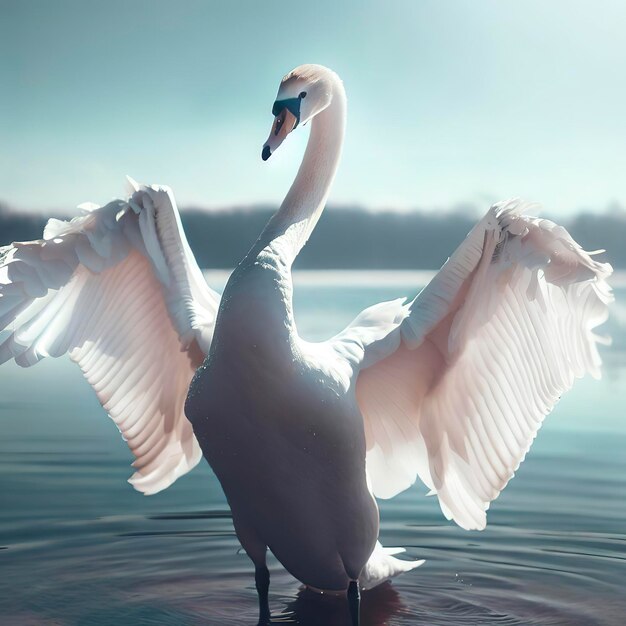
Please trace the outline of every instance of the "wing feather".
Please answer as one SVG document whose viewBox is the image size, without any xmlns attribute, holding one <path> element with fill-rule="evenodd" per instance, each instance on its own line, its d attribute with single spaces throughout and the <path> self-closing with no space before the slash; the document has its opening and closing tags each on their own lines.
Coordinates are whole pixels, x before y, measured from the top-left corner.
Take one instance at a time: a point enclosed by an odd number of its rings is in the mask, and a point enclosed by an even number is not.
<svg viewBox="0 0 626 626">
<path fill-rule="evenodd" d="M 599 378 L 601 361 L 596 345 L 602 340 L 592 330 L 606 320 L 612 296 L 607 280 L 612 271 L 610 265 L 596 262 L 576 244 L 565 229 L 551 222 L 521 215 L 526 206 L 516 200 L 493 206 L 440 271 L 412 303 L 410 313 L 400 326 L 402 341 L 394 352 L 360 371 L 356 385 L 358 401 L 364 416 L 368 449 L 368 470 L 374 494 L 389 498 L 412 484 L 417 476 L 437 494 L 444 514 L 465 528 L 485 528 L 487 508 L 506 485 L 523 460 L 544 418 L 576 379 L 587 373 Z"/>
<path fill-rule="evenodd" d="M 20 365 L 29 367 L 45 357 L 68 353 L 79 366 L 135 456 L 135 473 L 128 482 L 147 495 L 160 491 L 194 466 L 202 454 L 183 409 L 191 377 L 209 350 L 219 298 L 206 284 L 187 243 L 172 193 L 164 187 L 139 187 L 128 201 L 117 200 L 101 208 L 94 208 L 68 222 L 50 220 L 40 241 L 19 243 L 0 249 L 0 329 L 8 332 L 0 344 L 0 363 L 12 358 Z"/>
</svg>

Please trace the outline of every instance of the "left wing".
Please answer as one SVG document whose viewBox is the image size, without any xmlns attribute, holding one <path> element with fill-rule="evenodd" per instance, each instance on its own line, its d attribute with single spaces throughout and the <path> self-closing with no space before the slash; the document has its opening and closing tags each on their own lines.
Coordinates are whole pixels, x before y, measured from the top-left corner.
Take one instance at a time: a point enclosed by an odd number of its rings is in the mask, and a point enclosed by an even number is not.
<svg viewBox="0 0 626 626">
<path fill-rule="evenodd" d="M 437 495 L 444 514 L 466 529 L 484 529 L 489 503 L 497 497 L 522 462 L 544 418 L 576 378 L 588 373 L 599 378 L 601 362 L 593 329 L 606 320 L 612 295 L 606 280 L 612 272 L 610 265 L 596 262 L 578 246 L 565 229 L 549 221 L 520 215 L 525 206 L 515 200 L 494 206 L 410 306 L 410 313 L 385 341 L 394 345 L 384 358 L 368 364 L 368 348 L 356 384 L 357 399 L 365 420 L 368 472 L 375 496 L 389 498 L 410 486 L 418 476 Z"/>
<path fill-rule="evenodd" d="M 192 376 L 208 352 L 220 297 L 207 286 L 187 243 L 173 196 L 168 187 L 139 187 L 128 200 L 116 200 L 103 207 L 86 209 L 85 214 L 68 222 L 49 220 L 42 239 L 0 248 L 0 331 L 8 331 L 0 342 L 0 364 L 10 359 L 26 368 L 49 356 L 68 354 L 78 364 L 133 453 L 135 473 L 129 481 L 138 490 L 148 495 L 162 490 L 199 463 L 201 451 L 183 409 Z"/>
</svg>

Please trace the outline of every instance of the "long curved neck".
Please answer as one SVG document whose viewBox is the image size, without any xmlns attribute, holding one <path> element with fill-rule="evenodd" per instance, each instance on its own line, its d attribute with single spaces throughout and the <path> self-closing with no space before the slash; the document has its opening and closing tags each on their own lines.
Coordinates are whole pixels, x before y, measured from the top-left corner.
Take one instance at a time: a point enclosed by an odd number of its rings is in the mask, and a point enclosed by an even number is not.
<svg viewBox="0 0 626 626">
<path fill-rule="evenodd" d="M 340 159 L 344 136 L 346 119 L 346 95 L 341 81 L 337 80 L 333 86 L 333 95 L 330 105 L 312 119 L 310 135 L 304 157 L 295 179 L 279 209 L 267 225 L 254 248 L 260 254 L 266 252 L 272 257 L 276 255 L 281 265 L 290 267 L 311 234 L 324 208 Z"/>
</svg>

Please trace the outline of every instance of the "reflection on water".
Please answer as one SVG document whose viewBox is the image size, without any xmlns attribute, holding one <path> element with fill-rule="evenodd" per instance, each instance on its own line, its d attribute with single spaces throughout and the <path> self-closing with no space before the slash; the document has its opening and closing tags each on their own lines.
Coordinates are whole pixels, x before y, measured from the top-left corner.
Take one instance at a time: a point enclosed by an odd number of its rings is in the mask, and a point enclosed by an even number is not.
<svg viewBox="0 0 626 626">
<path fill-rule="evenodd" d="M 252 566 L 236 541 L 228 508 L 215 478 L 205 463 L 160 495 L 144 498 L 125 484 L 132 458 L 76 368 L 65 360 L 45 362 L 26 372 L 9 365 L 0 369 L 0 503 L 0 622 L 14 626 L 255 625 L 257 612 Z M 434 498 L 424 498 L 426 489 L 420 484 L 381 506 L 383 544 L 406 546 L 410 557 L 428 559 L 421 568 L 363 595 L 363 626 L 422 624 L 432 626 L 493 625 L 622 625 L 626 614 L 623 586 L 626 576 L 626 462 L 625 383 L 626 326 L 617 315 L 606 328 L 614 337 L 604 381 L 581 381 L 549 417 L 524 465 L 490 511 L 488 529 L 481 533 L 464 531 L 444 520 Z M 412 291 L 397 284 L 350 281 L 350 288 L 319 278 L 296 291 L 299 326 L 308 339 L 329 336 L 367 304 Z M 348 625 L 347 607 L 342 599 L 310 593 L 271 560 L 273 624 Z M 617 291 L 618 305 L 624 310 L 626 292 Z"/>
<path fill-rule="evenodd" d="M 348 623 L 348 608 L 344 598 L 335 596 L 322 596 L 302 587 L 298 592 L 295 599 L 288 603 L 283 613 L 274 617 L 272 623 L 298 624 L 302 626 L 316 626 L 323 624 L 330 626 L 344 626 Z M 388 582 L 367 593 L 363 593 L 361 608 L 362 620 L 362 626 L 375 626 L 388 623 L 391 618 L 407 613 L 406 607 L 402 600 L 401 594 Z"/>
</svg>

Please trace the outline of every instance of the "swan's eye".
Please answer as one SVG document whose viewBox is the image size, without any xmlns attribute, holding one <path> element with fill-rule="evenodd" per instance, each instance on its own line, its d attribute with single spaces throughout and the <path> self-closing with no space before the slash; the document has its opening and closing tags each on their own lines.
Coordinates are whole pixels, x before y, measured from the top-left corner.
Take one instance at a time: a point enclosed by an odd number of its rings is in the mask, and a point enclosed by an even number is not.
<svg viewBox="0 0 626 626">
<path fill-rule="evenodd" d="M 301 98 L 297 97 L 275 101 L 272 109 L 272 113 L 276 119 L 272 130 L 277 134 L 286 121 L 291 122 L 291 117 L 293 117 L 294 122 L 293 127 L 286 131 L 289 132 L 298 125 L 300 117 L 300 108 Z"/>
<path fill-rule="evenodd" d="M 307 93 L 306 91 L 302 91 L 301 93 L 300 91 L 299 97 L 300 99 L 304 99 L 306 97 Z"/>
<path fill-rule="evenodd" d="M 283 110 L 276 118 L 275 126 L 274 130 L 274 134 L 277 135 L 280 131 L 282 127 L 286 117 L 286 111 L 284 108 Z"/>
</svg>

